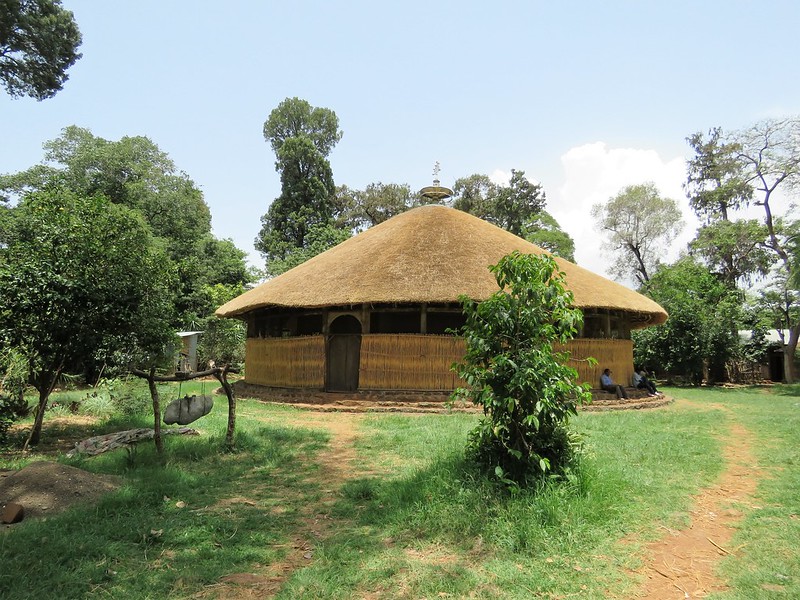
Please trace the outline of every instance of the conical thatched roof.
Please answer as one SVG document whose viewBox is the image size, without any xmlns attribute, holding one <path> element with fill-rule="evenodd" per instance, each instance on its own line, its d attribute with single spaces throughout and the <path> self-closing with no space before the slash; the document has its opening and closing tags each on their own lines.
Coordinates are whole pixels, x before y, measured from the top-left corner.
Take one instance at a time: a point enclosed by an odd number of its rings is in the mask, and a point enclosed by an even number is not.
<svg viewBox="0 0 800 600">
<path fill-rule="evenodd" d="M 443 303 L 457 301 L 462 294 L 477 300 L 485 299 L 497 291 L 497 283 L 487 267 L 515 250 L 525 253 L 544 253 L 543 249 L 472 215 L 440 205 L 430 205 L 407 211 L 352 238 L 226 303 L 215 312 L 219 317 L 235 317 L 263 307 L 298 307 L 309 308 L 367 303 Z M 558 266 L 565 272 L 567 285 L 574 295 L 576 306 L 582 308 L 594 307 L 629 311 L 638 314 L 643 324 L 663 323 L 668 315 L 656 302 L 632 290 L 557 257 Z"/>
</svg>

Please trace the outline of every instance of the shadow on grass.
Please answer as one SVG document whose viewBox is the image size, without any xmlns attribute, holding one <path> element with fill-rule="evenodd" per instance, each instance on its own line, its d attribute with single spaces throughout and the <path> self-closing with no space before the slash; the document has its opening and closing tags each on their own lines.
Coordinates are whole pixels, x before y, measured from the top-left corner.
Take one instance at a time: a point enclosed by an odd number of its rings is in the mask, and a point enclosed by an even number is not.
<svg viewBox="0 0 800 600">
<path fill-rule="evenodd" d="M 771 387 L 774 394 L 782 396 L 800 397 L 800 384 L 778 384 Z"/>
<path fill-rule="evenodd" d="M 327 443 L 327 435 L 317 431 L 276 427 L 239 430 L 236 452 L 221 452 L 222 436 L 165 438 L 167 464 L 163 464 L 151 444 L 140 445 L 135 452 L 115 451 L 89 459 L 74 459 L 69 463 L 91 471 L 122 474 L 125 482 L 120 490 L 105 497 L 96 506 L 74 508 L 45 520 L 29 520 L 0 532 L 0 597 L 6 599 L 46 597 L 84 598 L 97 595 L 132 598 L 146 598 L 190 595 L 204 585 L 214 583 L 224 574 L 250 569 L 253 563 L 268 563 L 279 560 L 296 525 L 297 503 L 318 490 L 306 481 L 300 487 L 298 477 L 314 467 L 308 460 Z"/>
<path fill-rule="evenodd" d="M 567 478 L 542 482 L 538 487 L 512 495 L 504 488 L 494 483 L 459 451 L 405 476 L 391 479 L 381 476 L 352 479 L 343 485 L 340 500 L 333 508 L 331 516 L 339 523 L 334 534 L 322 543 L 313 565 L 294 574 L 279 597 L 298 598 L 358 597 L 366 591 L 391 594 L 399 584 L 405 592 L 404 597 L 468 597 L 486 583 L 479 571 L 486 562 L 514 554 L 516 563 L 544 552 L 558 554 L 561 550 L 558 531 L 570 518 L 570 507 L 586 493 L 593 473 L 591 468 L 580 468 Z M 526 585 L 536 592 L 545 594 L 556 589 L 534 572 Z M 338 596 L 331 594 L 330 582 L 334 578 L 336 582 Z M 572 588 L 568 583 L 560 592 Z M 540 583 L 532 583 L 538 576 Z"/>
</svg>

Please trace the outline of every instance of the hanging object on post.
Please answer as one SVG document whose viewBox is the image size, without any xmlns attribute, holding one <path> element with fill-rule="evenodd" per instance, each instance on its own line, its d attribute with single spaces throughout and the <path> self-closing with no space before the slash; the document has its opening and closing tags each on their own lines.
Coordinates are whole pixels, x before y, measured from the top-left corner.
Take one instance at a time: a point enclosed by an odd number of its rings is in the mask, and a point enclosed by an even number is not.
<svg viewBox="0 0 800 600">
<path fill-rule="evenodd" d="M 167 424 L 175 424 L 186 425 L 208 414 L 213 409 L 213 397 L 210 395 L 191 396 L 187 395 L 183 397 L 174 400 L 165 408 L 163 420 Z"/>
</svg>

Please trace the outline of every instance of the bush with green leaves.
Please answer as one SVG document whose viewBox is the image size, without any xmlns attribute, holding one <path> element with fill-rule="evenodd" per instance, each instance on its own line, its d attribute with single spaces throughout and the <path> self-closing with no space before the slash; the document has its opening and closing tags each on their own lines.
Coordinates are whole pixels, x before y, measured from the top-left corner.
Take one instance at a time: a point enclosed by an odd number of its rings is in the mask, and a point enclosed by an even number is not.
<svg viewBox="0 0 800 600">
<path fill-rule="evenodd" d="M 484 417 L 470 436 L 468 451 L 475 459 L 511 488 L 532 483 L 546 476 L 565 472 L 575 459 L 579 441 L 567 428 L 569 417 L 576 414 L 577 405 L 591 400 L 588 384 L 577 384 L 577 371 L 567 365 L 569 352 L 554 350 L 553 344 L 563 344 L 575 336 L 583 321 L 582 311 L 573 307 L 573 294 L 565 288 L 564 276 L 551 256 L 523 255 L 515 251 L 490 268 L 500 289 L 487 300 L 477 302 L 462 296 L 466 322 L 461 331 L 466 343 L 466 354 L 463 362 L 453 367 L 467 386 L 454 391 L 453 400 L 467 400 L 483 407 Z"/>
<path fill-rule="evenodd" d="M 127 417 L 132 417 L 141 415 L 152 414 L 152 398 L 147 383 L 143 380 L 133 378 L 115 379 L 103 380 L 98 387 L 101 393 L 107 393 L 113 407 L 123 415 Z"/>
<path fill-rule="evenodd" d="M 235 319 L 221 319 L 212 314 L 199 324 L 203 332 L 200 338 L 197 352 L 198 356 L 198 369 L 203 371 L 212 359 L 217 365 L 230 365 L 239 368 L 244 364 L 246 339 L 246 326 L 242 321 Z M 231 285 L 217 284 L 213 286 L 206 286 L 204 290 L 208 297 L 210 305 L 216 308 L 243 293 L 246 289 L 241 284 Z"/>
<path fill-rule="evenodd" d="M 29 409 L 27 401 L 24 397 L 24 392 L 28 374 L 26 361 L 22 353 L 13 348 L 7 348 L 0 351 L 0 445 L 5 444 L 7 440 L 7 434 L 13 422 L 28 415 Z"/>
<path fill-rule="evenodd" d="M 684 257 L 670 265 L 663 265 L 640 290 L 665 308 L 669 314 L 669 321 L 658 326 L 646 328 L 632 332 L 635 363 L 666 376 L 668 381 L 699 385 L 707 375 L 707 383 L 723 382 L 727 377 L 726 366 L 739 352 L 738 331 L 741 327 L 741 293 L 727 285 L 693 257 Z"/>
</svg>

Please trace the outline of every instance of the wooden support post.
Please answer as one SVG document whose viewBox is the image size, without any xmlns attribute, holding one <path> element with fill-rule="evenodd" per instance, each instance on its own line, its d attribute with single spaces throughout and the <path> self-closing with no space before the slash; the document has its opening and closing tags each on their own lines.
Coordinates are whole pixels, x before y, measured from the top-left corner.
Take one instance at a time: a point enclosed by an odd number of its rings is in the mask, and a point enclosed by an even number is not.
<svg viewBox="0 0 800 600">
<path fill-rule="evenodd" d="M 160 397 L 155 382 L 155 368 L 153 367 L 150 371 L 147 378 L 149 388 L 151 393 L 154 415 L 154 440 L 157 452 L 160 457 L 163 457 L 163 440 L 161 434 L 161 428 Z"/>
<path fill-rule="evenodd" d="M 234 447 L 234 438 L 236 415 L 236 400 L 232 388 L 227 380 L 227 373 L 230 367 L 226 366 L 220 372 L 215 373 L 215 377 L 219 380 L 228 399 L 228 423 L 226 433 L 225 444 L 226 448 L 230 450 Z"/>
<path fill-rule="evenodd" d="M 227 380 L 227 373 L 238 373 L 239 371 L 226 365 L 225 367 L 216 367 L 200 372 L 194 372 L 182 377 L 168 376 L 157 376 L 153 367 L 148 373 L 137 369 L 130 369 L 131 374 L 142 378 L 147 379 L 153 403 L 154 417 L 154 439 L 159 456 L 163 453 L 163 444 L 160 421 L 161 417 L 160 410 L 160 399 L 155 382 L 179 382 L 209 376 L 213 376 L 219 380 L 228 398 L 229 409 L 228 420 L 228 426 L 226 434 L 226 447 L 232 447 L 235 427 L 235 416 L 236 404 L 232 388 Z"/>
</svg>

